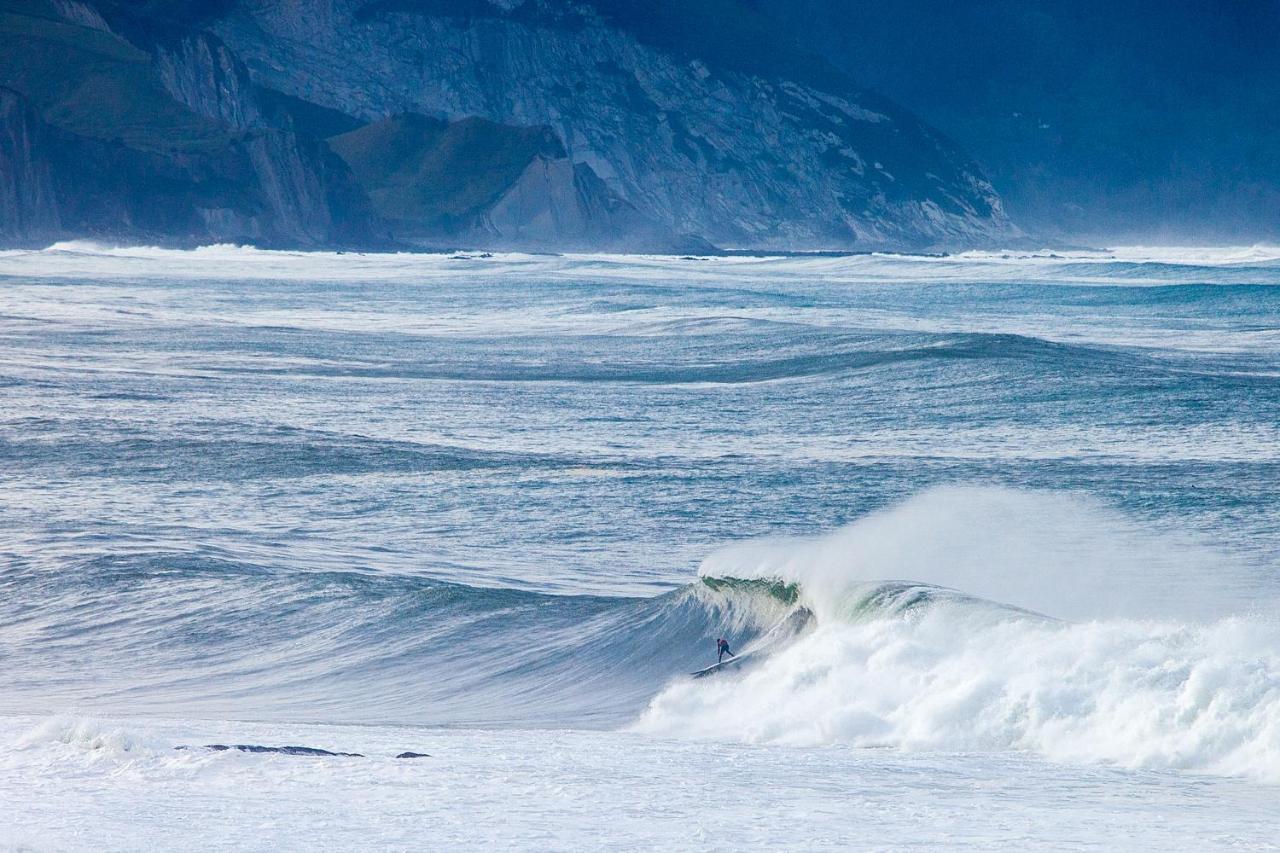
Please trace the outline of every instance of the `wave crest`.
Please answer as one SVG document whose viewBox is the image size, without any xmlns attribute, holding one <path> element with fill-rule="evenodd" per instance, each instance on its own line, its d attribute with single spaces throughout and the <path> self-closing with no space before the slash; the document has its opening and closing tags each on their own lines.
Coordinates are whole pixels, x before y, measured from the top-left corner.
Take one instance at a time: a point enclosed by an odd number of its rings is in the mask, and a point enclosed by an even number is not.
<svg viewBox="0 0 1280 853">
<path fill-rule="evenodd" d="M 1192 599 L 1211 606 L 1222 566 L 1213 550 L 1142 527 L 1084 498 L 984 488 L 945 488 L 926 492 L 825 537 L 749 542 L 723 550 L 704 561 L 703 574 L 764 578 L 795 588 L 797 603 L 818 615 L 816 627 L 743 669 L 718 679 L 674 682 L 655 698 L 633 727 L 646 733 L 796 745 L 842 744 L 915 750 L 1034 752 L 1054 760 L 1239 775 L 1280 783 L 1280 623 L 1257 618 L 1137 618 L 1132 610 Z M 1078 619 L 1072 623 L 998 601 L 1010 601 Z M 949 584 L 875 580 L 887 574 L 913 576 Z"/>
</svg>

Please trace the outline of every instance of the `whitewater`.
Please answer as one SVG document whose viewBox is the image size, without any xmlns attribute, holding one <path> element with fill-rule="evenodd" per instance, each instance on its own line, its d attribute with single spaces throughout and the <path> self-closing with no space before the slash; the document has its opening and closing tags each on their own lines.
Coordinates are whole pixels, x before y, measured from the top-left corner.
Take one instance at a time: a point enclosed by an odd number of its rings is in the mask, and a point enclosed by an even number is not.
<svg viewBox="0 0 1280 853">
<path fill-rule="evenodd" d="M 246 849 L 1274 849 L 1280 748 L 1280 248 L 1267 246 L 905 255 L 679 257 L 292 253 L 216 245 L 192 251 L 66 243 L 40 251 L 0 251 L 0 850 Z M 717 636 L 729 637 L 739 657 L 709 677 Z"/>
</svg>

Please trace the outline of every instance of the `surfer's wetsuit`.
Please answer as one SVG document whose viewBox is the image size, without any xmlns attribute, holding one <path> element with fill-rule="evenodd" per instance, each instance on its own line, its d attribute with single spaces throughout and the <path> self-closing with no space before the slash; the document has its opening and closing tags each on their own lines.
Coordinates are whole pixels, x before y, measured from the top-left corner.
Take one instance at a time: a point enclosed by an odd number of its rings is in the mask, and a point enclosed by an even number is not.
<svg viewBox="0 0 1280 853">
<path fill-rule="evenodd" d="M 729 644 L 723 638 L 717 639 L 718 663 L 723 661 L 726 654 L 731 658 L 736 656 L 730 651 Z"/>
</svg>

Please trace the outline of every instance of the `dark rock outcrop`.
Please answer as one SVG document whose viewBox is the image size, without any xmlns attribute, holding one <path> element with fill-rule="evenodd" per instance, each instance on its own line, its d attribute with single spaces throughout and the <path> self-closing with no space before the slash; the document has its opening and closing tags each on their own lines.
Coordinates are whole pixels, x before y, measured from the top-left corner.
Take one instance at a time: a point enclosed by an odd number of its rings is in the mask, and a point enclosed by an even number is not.
<svg viewBox="0 0 1280 853">
<path fill-rule="evenodd" d="M 331 751 L 318 748 L 301 746 L 269 746 L 250 744 L 210 744 L 203 748 L 213 751 L 236 751 L 260 754 L 278 754 L 307 757 L 365 757 L 361 754 Z"/>
<path fill-rule="evenodd" d="M 302 746 L 270 746 L 254 744 L 208 744 L 201 748 L 216 752 L 236 751 L 257 754 L 275 754 L 305 757 L 365 757 L 363 754 L 331 751 L 319 748 Z M 428 754 L 410 751 L 406 751 L 394 756 L 398 759 L 412 759 L 432 757 Z M 183 745 L 175 746 L 176 750 L 184 751 L 196 748 Z"/>
<path fill-rule="evenodd" d="M 0 240 L 15 245 L 45 241 L 61 232 L 60 220 L 49 164 L 46 156 L 48 129 L 30 103 L 16 91 L 0 88 L 0 177 Z"/>
</svg>

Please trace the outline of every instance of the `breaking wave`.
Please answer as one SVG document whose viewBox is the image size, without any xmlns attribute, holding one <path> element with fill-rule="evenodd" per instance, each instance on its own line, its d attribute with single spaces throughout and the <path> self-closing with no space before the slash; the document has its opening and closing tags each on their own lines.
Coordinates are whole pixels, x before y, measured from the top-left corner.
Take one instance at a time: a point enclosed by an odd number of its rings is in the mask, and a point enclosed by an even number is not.
<svg viewBox="0 0 1280 853">
<path fill-rule="evenodd" d="M 569 255 L 529 255 L 517 253 L 382 253 L 273 250 L 223 243 L 186 249 L 145 246 L 116 246 L 88 240 L 58 242 L 42 250 L 0 250 L 0 276 L 11 274 L 42 277 L 91 274 L 105 278 L 162 277 L 173 279 L 210 277 L 209 263 L 218 265 L 215 277 L 332 282 L 370 280 L 418 282 L 426 277 L 520 271 L 567 278 L 667 280 L 676 266 L 681 280 L 739 282 L 745 272 L 757 278 L 800 273 L 825 278 L 871 280 L 972 280 L 1039 279 L 1087 283 L 1091 280 L 1135 285 L 1198 281 L 1231 283 L 1236 272 L 1251 273 L 1244 281 L 1256 281 L 1260 271 L 1272 285 L 1280 256 L 1280 247 L 1269 245 L 1226 247 L 1117 247 L 1103 250 L 975 251 L 941 255 L 886 254 L 746 255 L 701 258 L 605 254 Z"/>
<path fill-rule="evenodd" d="M 654 700 L 636 727 L 651 733 L 802 745 L 843 743 L 855 746 L 954 751 L 1029 750 L 1053 759 L 1250 776 L 1280 782 L 1280 632 L 1272 625 L 1234 618 L 1207 624 L 1133 621 L 1058 623 L 1030 617 L 995 620 L 974 617 L 960 608 L 938 608 L 914 613 L 911 618 L 884 618 L 849 624 L 825 624 L 755 668 L 713 682 L 673 685 Z"/>
<path fill-rule="evenodd" d="M 939 489 L 826 537 L 742 545 L 711 557 L 702 570 L 768 575 L 798 584 L 800 603 L 817 614 L 816 628 L 753 666 L 715 680 L 673 683 L 654 699 L 634 727 L 648 733 L 798 745 L 830 744 L 944 751 L 1026 750 L 1057 760 L 1238 775 L 1280 782 L 1280 624 L 1262 614 L 1210 616 L 1218 555 L 1192 542 L 1167 542 L 1083 499 L 988 489 Z M 1076 620 L 1064 621 L 944 587 L 866 580 L 892 568 L 960 581 L 1006 600 L 1072 612 Z M 1208 607 L 1199 617 L 1143 617 L 1135 614 L 1193 599 Z M 1159 596 L 1161 585 L 1174 585 L 1179 593 Z"/>
<path fill-rule="evenodd" d="M 4 578 L 2 654 L 25 656 L 3 697 L 13 710 L 70 710 L 74 713 L 173 714 L 285 720 L 521 726 L 631 727 L 650 734 L 797 745 L 831 744 L 943 751 L 1023 750 L 1057 760 L 1240 775 L 1280 782 L 1280 626 L 1263 612 L 1246 613 L 1213 595 L 1231 562 L 1202 544 L 1126 520 L 1100 504 L 1070 495 L 954 486 L 928 491 L 823 537 L 743 542 L 707 557 L 697 581 L 650 598 L 551 595 L 518 589 L 474 587 L 400 575 L 297 571 L 176 555 L 124 554 L 87 561 L 73 571 L 19 570 Z M 703 679 L 690 674 L 713 661 L 714 639 L 731 637 L 738 662 Z M 96 739 L 98 734 L 58 730 L 56 737 Z M 1178 602 L 1197 602 L 1200 612 L 1172 610 Z"/>
</svg>

